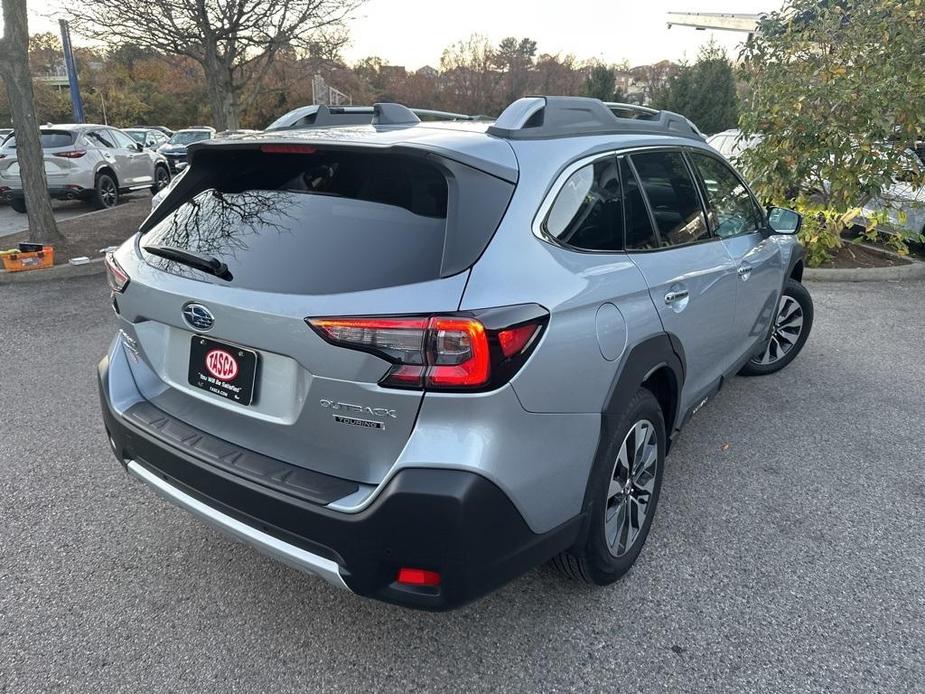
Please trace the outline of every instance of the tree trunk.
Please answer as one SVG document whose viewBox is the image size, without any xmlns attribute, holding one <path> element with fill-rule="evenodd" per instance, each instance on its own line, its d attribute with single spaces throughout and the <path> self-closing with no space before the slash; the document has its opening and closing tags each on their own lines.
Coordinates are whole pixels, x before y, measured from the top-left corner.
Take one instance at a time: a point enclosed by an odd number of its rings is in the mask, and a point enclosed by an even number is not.
<svg viewBox="0 0 925 694">
<path fill-rule="evenodd" d="M 217 130 L 234 130 L 239 128 L 240 109 L 238 104 L 230 70 L 225 67 L 218 57 L 203 61 L 203 66 L 208 86 L 208 93 L 214 124 Z"/>
<path fill-rule="evenodd" d="M 39 129 L 35 109 L 32 79 L 28 63 L 28 32 L 25 0 L 3 0 L 3 11 L 5 32 L 0 44 L 0 75 L 6 83 L 16 140 L 16 153 L 29 221 L 29 241 L 36 243 L 56 244 L 64 241 L 57 228 L 48 194 Z"/>
</svg>

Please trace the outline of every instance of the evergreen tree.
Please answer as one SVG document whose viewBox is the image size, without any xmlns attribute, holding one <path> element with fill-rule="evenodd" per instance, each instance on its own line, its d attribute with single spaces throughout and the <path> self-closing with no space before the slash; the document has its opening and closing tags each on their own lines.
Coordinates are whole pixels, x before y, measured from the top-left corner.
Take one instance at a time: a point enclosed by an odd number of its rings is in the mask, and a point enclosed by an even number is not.
<svg viewBox="0 0 925 694">
<path fill-rule="evenodd" d="M 583 89 L 585 96 L 601 99 L 603 101 L 613 101 L 616 90 L 616 79 L 613 71 L 610 67 L 598 64 L 592 67 L 588 76 L 585 81 Z"/>
<path fill-rule="evenodd" d="M 733 67 L 722 49 L 712 41 L 701 49 L 696 62 L 691 65 L 681 65 L 677 74 L 672 77 L 665 88 L 657 93 L 653 101 L 655 107 L 680 113 L 690 119 L 705 133 L 711 134 L 736 126 L 738 118 L 738 102 Z"/>
</svg>

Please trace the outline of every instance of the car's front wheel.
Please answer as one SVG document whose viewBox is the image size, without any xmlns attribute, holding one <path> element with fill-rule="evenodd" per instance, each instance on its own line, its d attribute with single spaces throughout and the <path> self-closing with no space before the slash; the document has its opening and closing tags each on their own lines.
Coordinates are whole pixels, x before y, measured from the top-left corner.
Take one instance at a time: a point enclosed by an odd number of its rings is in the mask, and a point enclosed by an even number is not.
<svg viewBox="0 0 925 694">
<path fill-rule="evenodd" d="M 13 210 L 19 213 L 26 213 L 27 211 L 25 202 L 23 198 L 10 198 L 10 205 Z"/>
<path fill-rule="evenodd" d="M 118 204 L 119 197 L 119 193 L 117 185 L 114 179 L 108 173 L 102 173 L 97 176 L 95 189 L 93 197 L 91 201 L 94 207 L 101 209 L 111 208 Z"/>
<path fill-rule="evenodd" d="M 553 562 L 566 576 L 597 585 L 608 585 L 623 576 L 635 562 L 646 540 L 655 513 L 660 492 L 666 447 L 666 435 L 662 410 L 654 395 L 642 387 L 636 394 L 610 435 L 602 443 L 589 484 L 589 529 L 583 545 L 574 547 L 554 558 Z"/>
<path fill-rule="evenodd" d="M 769 338 L 761 351 L 752 357 L 740 371 L 742 375 L 750 376 L 771 374 L 782 369 L 795 359 L 803 347 L 811 331 L 814 313 L 812 298 L 804 286 L 795 280 L 789 278 L 785 283 L 780 299 Z"/>
</svg>

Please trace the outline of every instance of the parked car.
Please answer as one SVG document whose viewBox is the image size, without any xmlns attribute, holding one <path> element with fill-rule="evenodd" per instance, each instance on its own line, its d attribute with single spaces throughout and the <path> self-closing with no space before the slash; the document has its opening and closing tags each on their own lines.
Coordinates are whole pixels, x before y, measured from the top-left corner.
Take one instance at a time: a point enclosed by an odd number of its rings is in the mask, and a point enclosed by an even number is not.
<svg viewBox="0 0 925 694">
<path fill-rule="evenodd" d="M 154 194 L 169 183 L 170 175 L 166 159 L 155 152 L 144 148 L 121 131 L 108 126 L 84 124 L 66 124 L 40 128 L 40 134 L 49 193 L 52 198 L 62 200 L 83 199 L 101 209 L 117 205 L 121 193 L 149 188 Z M 8 137 L 0 147 L 0 192 L 7 196 L 13 209 L 23 214 L 26 210 L 16 152 L 15 134 Z"/>
<path fill-rule="evenodd" d="M 175 131 L 165 126 L 154 125 L 152 126 L 134 126 L 137 127 L 149 127 L 159 131 L 169 138 L 173 135 Z"/>
<path fill-rule="evenodd" d="M 910 238 L 917 244 L 921 244 L 921 240 L 916 236 L 925 236 L 925 187 L 916 184 L 921 180 L 923 163 L 912 149 L 906 151 L 904 170 L 897 175 L 889 186 L 884 189 L 881 194 L 870 199 L 862 207 L 862 214 L 854 220 L 854 225 L 866 229 L 872 219 L 878 218 L 877 230 L 883 232 L 897 234 Z"/>
<path fill-rule="evenodd" d="M 158 152 L 166 157 L 170 165 L 171 172 L 175 173 L 185 168 L 187 161 L 187 147 L 194 143 L 215 138 L 215 129 L 207 126 L 197 126 L 191 128 L 183 129 L 175 132 L 168 141 L 158 148 Z"/>
<path fill-rule="evenodd" d="M 244 135 L 249 135 L 258 133 L 260 131 L 252 129 L 236 129 L 232 130 L 226 130 L 218 132 L 215 135 L 216 138 L 221 138 L 238 137 Z"/>
<path fill-rule="evenodd" d="M 169 140 L 168 136 L 156 128 L 134 127 L 122 129 L 124 132 L 129 135 L 132 139 L 148 149 L 157 149 Z"/>
<path fill-rule="evenodd" d="M 920 187 L 912 184 L 923 165 L 917 153 L 911 149 L 907 151 L 905 171 L 900 173 L 891 184 L 879 195 L 861 203 L 862 214 L 853 221 L 853 226 L 861 229 L 866 228 L 874 217 L 884 217 L 885 221 L 878 224 L 878 230 L 887 233 L 900 234 L 908 236 L 925 234 L 925 187 Z M 741 130 L 731 129 L 709 137 L 707 142 L 732 162 L 736 162 L 739 155 L 748 148 L 756 146 L 762 139 L 756 135 L 746 140 L 741 137 Z"/>
<path fill-rule="evenodd" d="M 0 128 L 0 146 L 9 134 L 10 135 L 14 131 L 10 128 Z M 0 190 L 0 203 L 6 204 L 9 200 L 8 195 L 6 191 Z"/>
<path fill-rule="evenodd" d="M 718 151 L 731 162 L 735 163 L 739 155 L 743 151 L 758 144 L 762 139 L 758 136 L 752 136 L 749 138 L 743 138 L 740 130 L 735 128 L 723 131 L 707 137 L 707 143 Z"/>
<path fill-rule="evenodd" d="M 660 111 L 638 119 L 619 118 L 601 101 L 576 97 L 531 97 L 516 101 L 493 123 L 422 124 L 400 104 L 377 104 L 374 125 L 293 130 L 192 145 L 189 167 L 138 231 L 105 261 L 119 330 L 98 370 L 105 428 L 115 456 L 130 474 L 211 524 L 337 586 L 366 596 L 423 609 L 448 609 L 484 594 L 550 558 L 568 575 L 592 584 L 609 585 L 634 565 L 650 530 L 662 483 L 665 457 L 681 428 L 736 374 L 777 373 L 797 356 L 810 334 L 814 304 L 801 282 L 805 255 L 795 236 L 801 217 L 786 209 L 763 210 L 741 178 L 680 115 Z"/>
</svg>

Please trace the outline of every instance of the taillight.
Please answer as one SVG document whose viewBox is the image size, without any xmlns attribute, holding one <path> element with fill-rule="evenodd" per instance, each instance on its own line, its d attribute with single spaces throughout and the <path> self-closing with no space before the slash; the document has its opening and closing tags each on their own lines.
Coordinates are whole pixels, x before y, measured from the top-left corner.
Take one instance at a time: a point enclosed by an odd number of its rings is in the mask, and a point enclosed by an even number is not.
<svg viewBox="0 0 925 694">
<path fill-rule="evenodd" d="M 84 149 L 75 149 L 73 150 L 52 153 L 54 156 L 72 159 L 83 157 L 88 151 Z"/>
<path fill-rule="evenodd" d="M 129 277 L 115 259 L 112 252 L 106 254 L 105 259 L 105 265 L 107 273 L 107 280 L 110 288 L 114 293 L 122 293 L 129 282 Z"/>
<path fill-rule="evenodd" d="M 394 317 L 307 318 L 306 322 L 325 340 L 337 346 L 369 352 L 393 364 L 378 384 L 388 387 L 435 390 L 485 390 L 495 388 L 508 381 L 526 360 L 548 320 L 548 313 L 538 305 L 526 305 L 453 315 Z"/>
</svg>

